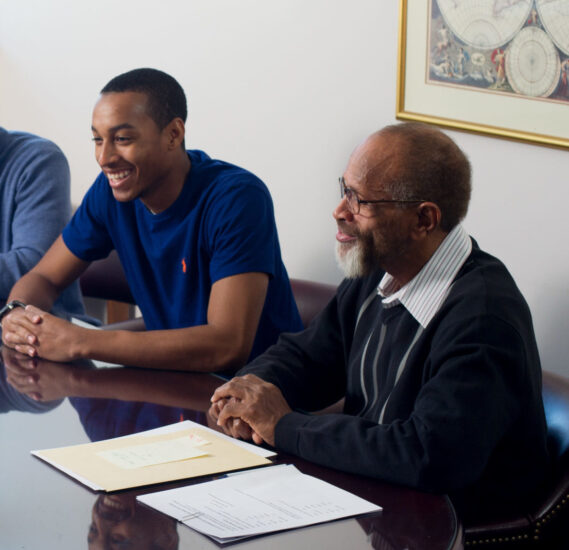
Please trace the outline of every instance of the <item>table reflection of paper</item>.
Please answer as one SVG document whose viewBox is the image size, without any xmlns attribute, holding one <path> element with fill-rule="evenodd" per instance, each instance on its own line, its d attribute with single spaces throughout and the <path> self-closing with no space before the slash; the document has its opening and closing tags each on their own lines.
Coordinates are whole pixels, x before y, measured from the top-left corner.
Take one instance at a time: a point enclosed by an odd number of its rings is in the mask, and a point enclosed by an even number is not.
<svg viewBox="0 0 569 550">
<path fill-rule="evenodd" d="M 207 450 L 202 448 L 198 450 L 197 446 L 202 446 L 208 442 L 191 433 L 190 436 L 152 443 L 129 446 L 118 449 L 105 450 L 97 453 L 98 455 L 119 467 L 125 469 L 139 468 L 152 465 L 189 459 L 207 455 Z"/>
<path fill-rule="evenodd" d="M 293 465 L 270 467 L 205 483 L 136 497 L 143 503 L 171 516 L 192 528 L 220 542 L 228 542 L 241 538 L 314 524 L 351 516 L 380 511 L 381 507 L 318 479 L 301 473 Z"/>
</svg>

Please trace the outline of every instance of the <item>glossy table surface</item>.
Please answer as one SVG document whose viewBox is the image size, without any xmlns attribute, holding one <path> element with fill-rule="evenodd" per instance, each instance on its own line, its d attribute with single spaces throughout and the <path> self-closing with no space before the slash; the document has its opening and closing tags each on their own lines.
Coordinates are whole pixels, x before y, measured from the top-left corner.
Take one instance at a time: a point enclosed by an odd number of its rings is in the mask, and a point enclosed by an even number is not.
<svg viewBox="0 0 569 550">
<path fill-rule="evenodd" d="M 31 455 L 29 451 L 83 443 L 132 433 L 187 419 L 208 423 L 206 413 L 212 391 L 223 381 L 215 376 L 124 368 L 100 369 L 38 361 L 32 371 L 26 358 L 2 348 L 0 363 L 0 434 L 2 449 L 2 467 L 0 471 L 0 550 L 76 549 L 81 548 L 124 550 L 137 549 L 159 550 L 220 548 L 216 543 L 167 517 L 136 503 L 134 490 L 107 495 L 95 493 Z M 427 494 L 318 466 L 291 456 L 279 455 L 276 460 L 283 463 L 294 463 L 303 472 L 318 477 L 382 506 L 384 512 L 364 517 L 346 519 L 251 539 L 230 546 L 241 549 L 386 549 L 424 549 L 429 550 L 462 548 L 462 531 L 450 501 L 446 497 Z M 175 486 L 167 484 L 140 489 L 139 494 Z"/>
</svg>

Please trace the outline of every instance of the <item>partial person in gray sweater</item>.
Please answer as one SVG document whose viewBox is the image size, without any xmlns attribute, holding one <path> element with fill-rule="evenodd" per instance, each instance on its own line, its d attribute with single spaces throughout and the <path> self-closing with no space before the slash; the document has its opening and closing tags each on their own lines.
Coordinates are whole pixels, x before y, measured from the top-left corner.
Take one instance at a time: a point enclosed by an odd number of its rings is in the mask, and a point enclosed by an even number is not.
<svg viewBox="0 0 569 550">
<path fill-rule="evenodd" d="M 211 413 L 225 431 L 236 437 L 250 438 L 323 465 L 435 493 L 450 494 L 465 524 L 476 517 L 527 511 L 548 472 L 545 417 L 541 395 L 541 368 L 529 308 L 503 263 L 481 250 L 460 224 L 467 211 L 471 188 L 469 163 L 462 151 L 443 132 L 417 122 L 390 126 L 374 134 L 355 150 L 340 181 L 341 200 L 334 213 L 337 224 L 337 258 L 346 275 L 333 300 L 303 333 L 282 335 L 278 343 L 237 373 L 237 377 L 214 392 Z M 344 398 L 343 410 L 338 414 L 308 414 Z"/>
<path fill-rule="evenodd" d="M 24 132 L 8 131 L 0 126 L 0 308 L 4 305 L 13 285 L 38 262 L 52 243 L 61 232 L 71 215 L 70 193 L 70 173 L 68 163 L 62 151 L 52 141 Z M 74 283 L 65 290 L 53 307 L 53 313 L 66 318 L 83 314 L 84 310 L 78 283 Z"/>
</svg>

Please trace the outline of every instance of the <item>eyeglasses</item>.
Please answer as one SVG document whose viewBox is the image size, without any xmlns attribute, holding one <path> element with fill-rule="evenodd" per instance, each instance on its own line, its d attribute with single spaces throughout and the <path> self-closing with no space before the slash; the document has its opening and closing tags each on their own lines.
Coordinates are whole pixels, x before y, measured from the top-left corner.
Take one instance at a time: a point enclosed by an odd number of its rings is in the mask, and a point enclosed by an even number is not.
<svg viewBox="0 0 569 550">
<path fill-rule="evenodd" d="M 340 198 L 346 198 L 348 209 L 352 214 L 359 214 L 361 205 L 372 204 L 383 204 L 398 203 L 402 204 L 427 202 L 422 199 L 388 199 L 364 200 L 359 198 L 356 191 L 350 187 L 346 186 L 344 178 L 340 176 L 339 180 L 340 190 Z"/>
</svg>

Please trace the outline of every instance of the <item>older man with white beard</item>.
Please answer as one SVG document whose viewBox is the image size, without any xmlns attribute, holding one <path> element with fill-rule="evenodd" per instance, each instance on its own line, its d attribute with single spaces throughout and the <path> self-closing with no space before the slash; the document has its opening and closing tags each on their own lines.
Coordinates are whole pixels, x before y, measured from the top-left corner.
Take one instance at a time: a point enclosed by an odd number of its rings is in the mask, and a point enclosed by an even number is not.
<svg viewBox="0 0 569 550">
<path fill-rule="evenodd" d="M 482 251 L 459 224 L 466 214 L 471 190 L 469 161 L 446 134 L 420 123 L 392 125 L 370 136 L 354 152 L 340 181 L 341 200 L 333 215 L 337 222 L 337 260 L 347 275 L 331 302 L 303 333 L 283 335 L 277 343 L 214 393 L 210 412 L 224 430 L 236 437 L 249 438 L 324 465 L 436 493 L 449 493 L 465 522 L 482 510 L 489 514 L 526 510 L 547 471 L 546 431 L 541 393 L 541 369 L 529 308 L 502 262 Z M 309 414 L 341 399 L 345 398 L 343 414 Z"/>
</svg>

